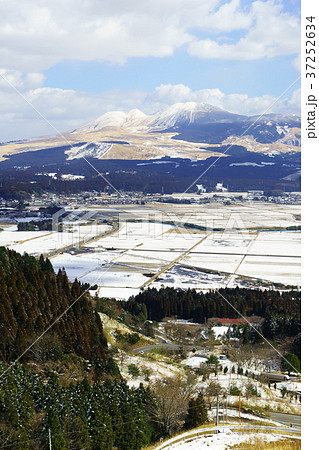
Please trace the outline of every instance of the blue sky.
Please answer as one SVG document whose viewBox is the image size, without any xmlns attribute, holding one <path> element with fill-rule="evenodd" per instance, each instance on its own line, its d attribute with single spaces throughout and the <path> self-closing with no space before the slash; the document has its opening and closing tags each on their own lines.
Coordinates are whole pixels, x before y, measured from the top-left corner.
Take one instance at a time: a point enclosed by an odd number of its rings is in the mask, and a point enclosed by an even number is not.
<svg viewBox="0 0 319 450">
<path fill-rule="evenodd" d="M 234 112 L 245 114 L 258 114 L 271 105 L 300 74 L 300 0 L 292 0 L 134 0 L 88 0 L 82 3 L 75 0 L 23 0 L 23 1 L 1 2 L 0 29 L 0 61 L 0 141 L 50 133 L 50 128 L 30 107 L 30 103 L 61 131 L 81 125 L 108 111 L 138 108 L 148 115 L 179 101 L 204 101 Z M 300 106 L 300 84 L 298 80 L 272 108 L 273 112 L 297 113 Z"/>
<path fill-rule="evenodd" d="M 135 58 L 126 62 L 124 66 L 112 65 L 105 62 L 63 62 L 44 72 L 46 79 L 44 85 L 57 88 L 82 90 L 92 93 L 97 93 L 109 89 L 142 89 L 151 91 L 159 85 L 168 83 L 177 84 L 182 83 L 194 90 L 217 87 L 227 94 L 235 93 L 246 94 L 257 96 L 267 94 L 278 96 L 299 76 L 299 72 L 292 64 L 295 56 L 282 56 L 270 59 L 256 60 L 253 64 L 249 61 L 225 60 L 207 60 L 189 56 L 185 51 L 177 51 L 174 56 L 162 58 Z"/>
</svg>

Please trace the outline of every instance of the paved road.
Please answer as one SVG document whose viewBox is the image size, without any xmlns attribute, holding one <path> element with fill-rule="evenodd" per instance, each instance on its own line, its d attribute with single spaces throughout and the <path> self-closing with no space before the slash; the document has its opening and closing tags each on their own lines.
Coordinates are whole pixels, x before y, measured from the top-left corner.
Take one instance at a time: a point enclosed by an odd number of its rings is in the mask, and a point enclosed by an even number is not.
<svg viewBox="0 0 319 450">
<path fill-rule="evenodd" d="M 271 418 L 281 423 L 291 425 L 291 423 L 293 427 L 301 428 L 301 416 L 299 415 L 295 415 L 279 413 L 270 413 L 268 414 L 272 417 Z"/>
<path fill-rule="evenodd" d="M 201 347 L 196 346 L 192 345 L 185 345 L 166 343 L 160 343 L 162 344 L 157 344 L 141 347 L 134 349 L 134 352 L 138 353 L 142 353 L 140 352 L 146 353 L 153 350 L 157 348 L 160 349 L 160 348 L 174 350 L 178 350 L 181 346 L 185 349 L 193 349 L 194 347 L 198 350 L 203 350 L 203 348 Z"/>
<path fill-rule="evenodd" d="M 168 271 L 177 264 L 183 259 L 187 256 L 199 245 L 203 242 L 214 233 L 212 232 L 206 235 L 184 252 L 183 252 L 176 258 L 168 263 L 153 276 L 141 286 L 140 285 L 140 289 L 145 288 L 149 286 L 159 277 L 163 274 Z"/>
<path fill-rule="evenodd" d="M 44 257 L 52 258 L 66 251 L 75 248 L 73 247 L 77 247 L 79 248 L 85 245 L 87 246 L 88 245 L 96 241 L 105 237 L 113 234 L 117 232 L 119 228 L 118 223 L 114 222 L 112 224 L 112 228 L 108 230 L 102 232 L 90 238 L 85 237 L 84 239 L 80 240 L 77 242 L 54 250 L 43 254 Z"/>
</svg>

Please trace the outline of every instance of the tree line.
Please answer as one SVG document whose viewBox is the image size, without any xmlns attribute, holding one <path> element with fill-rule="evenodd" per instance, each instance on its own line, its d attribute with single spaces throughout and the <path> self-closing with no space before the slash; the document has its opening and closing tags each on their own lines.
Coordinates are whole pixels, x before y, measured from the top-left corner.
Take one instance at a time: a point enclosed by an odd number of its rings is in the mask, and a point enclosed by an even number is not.
<svg viewBox="0 0 319 450">
<path fill-rule="evenodd" d="M 63 352 L 72 352 L 87 359 L 98 356 L 104 363 L 107 358 L 107 342 L 104 336 L 100 317 L 93 309 L 89 298 L 85 293 L 87 286 L 80 283 L 76 280 L 71 284 L 64 270 L 60 270 L 56 275 L 50 262 L 42 256 L 38 260 L 27 254 L 21 255 L 15 251 L 0 247 L 0 291 L 1 295 L 0 308 L 0 359 L 10 361 L 20 356 L 28 346 L 32 342 L 45 330 L 50 327 L 48 334 L 56 346 L 51 351 L 59 349 Z M 24 359 L 33 358 L 30 352 L 25 355 Z"/>
<path fill-rule="evenodd" d="M 257 316 L 264 318 L 262 329 L 264 336 L 272 338 L 281 335 L 296 336 L 300 331 L 301 303 L 300 292 L 294 291 L 284 292 L 265 290 L 230 288 L 221 289 L 204 293 L 191 289 L 183 290 L 167 287 L 159 289 L 150 288 L 131 298 L 126 302 L 121 302 L 121 307 L 125 310 L 136 316 L 140 314 L 144 306 L 147 310 L 147 319 L 160 321 L 167 317 L 175 316 L 181 319 L 191 319 L 195 322 L 203 323 L 209 318 L 235 318 Z"/>
<path fill-rule="evenodd" d="M 32 221 L 23 222 L 19 222 L 17 227 L 18 231 L 35 231 L 52 230 L 52 220 L 38 220 L 40 221 L 30 220 Z"/>
</svg>

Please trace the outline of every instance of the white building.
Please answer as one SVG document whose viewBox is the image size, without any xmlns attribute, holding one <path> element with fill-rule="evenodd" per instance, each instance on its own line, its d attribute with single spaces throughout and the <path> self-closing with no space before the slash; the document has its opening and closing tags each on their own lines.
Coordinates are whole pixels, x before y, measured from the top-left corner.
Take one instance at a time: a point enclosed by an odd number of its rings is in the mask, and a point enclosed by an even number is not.
<svg viewBox="0 0 319 450">
<path fill-rule="evenodd" d="M 197 194 L 206 193 L 206 188 L 203 187 L 203 185 L 196 185 L 197 189 L 197 193 L 199 193 Z"/>
<path fill-rule="evenodd" d="M 227 191 L 227 188 L 223 186 L 223 185 L 222 181 L 221 183 L 217 183 L 216 186 L 216 191 L 220 191 L 225 192 Z"/>
</svg>

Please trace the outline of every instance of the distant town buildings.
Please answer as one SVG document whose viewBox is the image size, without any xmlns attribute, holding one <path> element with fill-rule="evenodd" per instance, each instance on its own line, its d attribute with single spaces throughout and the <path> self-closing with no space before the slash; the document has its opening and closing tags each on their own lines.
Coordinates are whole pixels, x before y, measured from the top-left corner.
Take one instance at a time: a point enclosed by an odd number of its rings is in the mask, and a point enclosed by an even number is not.
<svg viewBox="0 0 319 450">
<path fill-rule="evenodd" d="M 217 183 L 216 186 L 216 191 L 226 192 L 227 190 L 227 188 L 223 186 L 223 182 L 219 183 Z"/>
<path fill-rule="evenodd" d="M 206 192 L 206 188 L 202 187 L 204 186 L 200 184 L 195 186 L 197 187 L 197 194 L 207 193 Z"/>
</svg>

